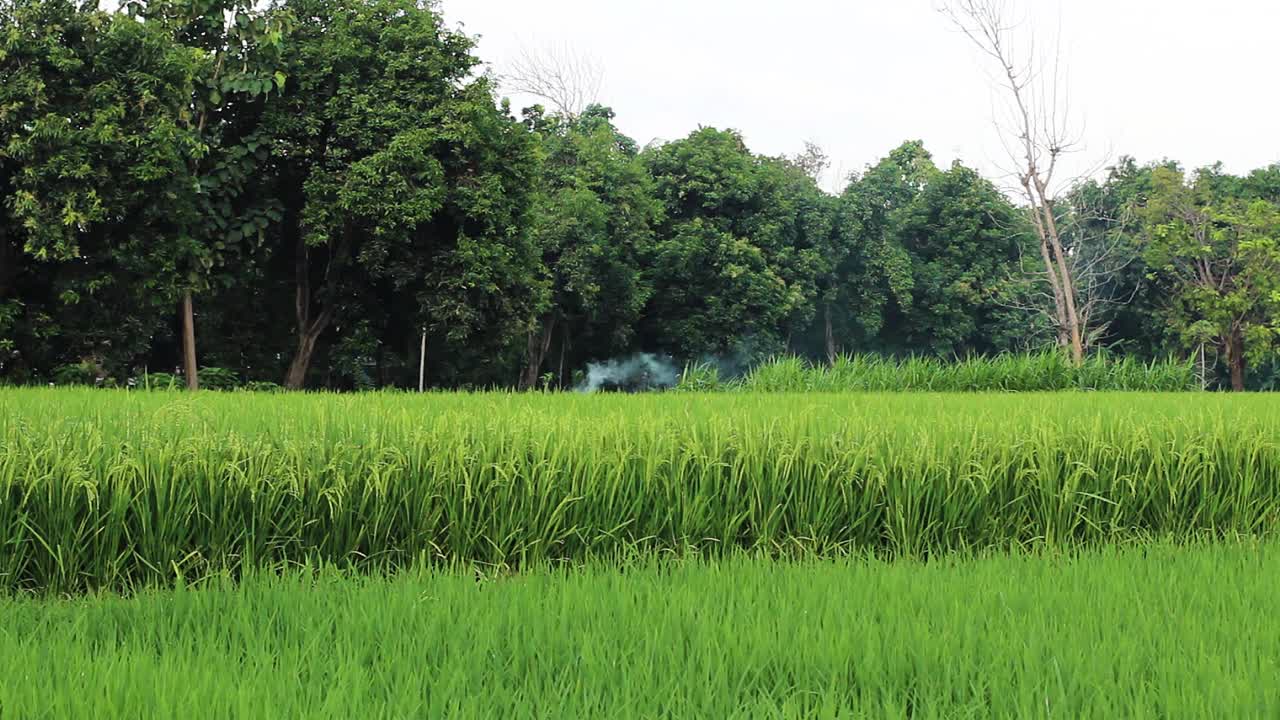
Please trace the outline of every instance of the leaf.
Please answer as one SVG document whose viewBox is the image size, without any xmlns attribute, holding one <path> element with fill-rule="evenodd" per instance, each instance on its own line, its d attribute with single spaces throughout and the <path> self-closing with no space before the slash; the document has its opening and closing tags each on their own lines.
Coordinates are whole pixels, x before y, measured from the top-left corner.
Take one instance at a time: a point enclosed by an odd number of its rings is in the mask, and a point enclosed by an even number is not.
<svg viewBox="0 0 1280 720">
<path fill-rule="evenodd" d="M 274 73 L 274 79 L 276 84 L 279 89 L 283 91 L 287 79 L 285 74 L 279 70 Z"/>
</svg>

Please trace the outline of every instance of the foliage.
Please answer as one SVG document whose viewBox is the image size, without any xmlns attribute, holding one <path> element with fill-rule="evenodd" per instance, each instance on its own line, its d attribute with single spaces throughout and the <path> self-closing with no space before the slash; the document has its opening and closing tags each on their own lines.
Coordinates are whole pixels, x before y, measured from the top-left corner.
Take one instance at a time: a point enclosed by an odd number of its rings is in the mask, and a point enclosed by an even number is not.
<svg viewBox="0 0 1280 720">
<path fill-rule="evenodd" d="M 737 133 L 704 127 L 684 139 L 648 151 L 643 155 L 666 213 L 648 267 L 654 294 L 640 326 L 649 346 L 687 357 L 729 349 L 737 338 L 754 337 L 760 342 L 782 342 L 789 322 L 814 300 L 814 270 L 820 265 L 816 239 L 801 210 L 807 194 L 814 203 L 819 192 L 808 176 L 779 162 L 752 156 Z"/>
<path fill-rule="evenodd" d="M 75 386 L 80 385 L 95 386 L 102 380 L 101 368 L 83 361 L 79 363 L 64 365 L 54 369 L 52 376 L 54 384 L 61 386 Z"/>
<path fill-rule="evenodd" d="M 200 387 L 212 390 L 231 390 L 239 386 L 240 382 L 235 371 L 226 368 L 214 367 L 200 367 L 198 373 Z"/>
<path fill-rule="evenodd" d="M 332 326 L 345 327 L 375 305 L 389 303 L 411 309 L 396 318 L 381 316 L 381 334 L 413 337 L 423 330 L 442 333 L 449 343 L 475 342 L 475 334 L 525 320 L 531 312 L 540 289 L 535 279 L 536 261 L 525 218 L 533 170 L 532 140 L 494 105 L 487 79 L 470 77 L 477 60 L 471 55 L 472 39 L 446 28 L 436 9 L 406 0 L 288 0 L 281 7 L 291 15 L 307 19 L 286 36 L 283 64 L 289 77 L 297 78 L 283 101 L 267 107 L 264 129 L 275 140 L 280 194 L 286 207 L 286 220 L 275 251 L 293 273 L 296 347 L 286 385 L 299 388 L 305 382 L 316 345 Z"/>
<path fill-rule="evenodd" d="M 610 109 L 599 104 L 552 114 L 533 106 L 518 120 L 483 72 L 474 39 L 451 27 L 438 4 L 401 0 L 277 0 L 266 8 L 241 0 L 136 0 L 111 11 L 63 0 L 14 0 L 0 7 L 0 383 L 47 384 L 59 368 L 85 364 L 105 386 L 138 377 L 141 368 L 185 366 L 186 302 L 192 296 L 201 363 L 230 370 L 241 380 L 343 390 L 417 386 L 419 364 L 430 387 L 563 387 L 590 363 L 645 352 L 669 354 L 681 364 L 715 360 L 722 371 L 785 353 L 833 364 L 841 352 L 957 358 L 1036 350 L 1062 336 L 1027 213 L 961 163 L 939 169 L 920 140 L 904 142 L 831 196 L 817 186 L 829 160 L 816 144 L 786 158 L 755 154 L 736 131 L 703 127 L 680 139 L 639 149 Z M 1172 161 L 1143 165 L 1125 157 L 1103 178 L 1074 184 L 1050 208 L 1075 286 L 1082 348 L 1151 360 L 1208 349 L 1209 364 L 1220 356 L 1234 387 L 1268 387 L 1246 371 L 1273 363 L 1278 333 L 1280 165 L 1236 177 L 1208 167 L 1187 181 Z M 1192 270 L 1208 263 L 1220 284 L 1205 283 Z"/>
<path fill-rule="evenodd" d="M 897 294 L 899 318 L 889 330 L 899 339 L 889 344 L 942 356 L 997 352 L 1010 348 L 1004 343 L 1019 330 L 1000 326 L 1011 319 L 999 301 L 1024 249 L 1032 245 L 1022 226 L 1023 218 L 989 182 L 958 162 L 945 172 L 930 173 L 926 184 L 911 201 L 893 212 L 889 219 L 894 245 L 910 255 L 910 286 L 904 293 Z"/>
<path fill-rule="evenodd" d="M 144 374 L 137 386 L 144 390 L 176 390 L 184 387 L 183 382 L 176 376 L 171 373 L 161 372 L 149 372 Z"/>
<path fill-rule="evenodd" d="M 33 373 L 84 360 L 118 373 L 147 348 L 150 338 L 159 332 L 176 291 L 169 272 L 180 258 L 164 215 L 174 193 L 183 191 L 187 159 L 199 151 L 196 139 L 183 127 L 177 111 L 190 95 L 193 60 L 159 28 L 118 13 L 108 13 L 58 0 L 22 0 L 0 24 L 0 248 L 0 346 L 20 352 L 9 371 Z"/>
<path fill-rule="evenodd" d="M 572 345 L 571 363 L 577 358 L 606 357 L 630 347 L 635 325 L 652 293 L 640 270 L 641 260 L 653 250 L 653 227 L 663 211 L 653 196 L 652 182 L 636 154 L 635 143 L 615 129 L 612 110 L 593 105 L 579 116 L 545 115 L 538 106 L 525 111 L 525 123 L 541 140 L 542 159 L 539 191 L 535 199 L 530 229 L 541 252 L 550 294 L 537 327 L 530 331 L 523 384 L 530 387 L 557 331 L 562 358 Z M 557 384 L 564 382 L 562 366 L 555 374 Z"/>
<path fill-rule="evenodd" d="M 847 217 L 846 226 L 856 234 L 842 236 L 843 250 L 835 267 L 834 284 L 841 289 L 834 301 L 853 324 L 848 332 L 864 344 L 877 338 L 884 328 L 887 310 L 893 303 L 902 308 L 910 305 L 913 280 L 910 256 L 892 230 L 892 214 L 910 203 L 938 171 L 921 142 L 904 143 L 847 187 L 841 198 L 842 212 Z"/>
<path fill-rule="evenodd" d="M 1148 223 L 1145 252 L 1149 266 L 1169 279 L 1175 294 L 1167 316 L 1186 346 L 1214 343 L 1221 349 L 1230 364 L 1234 389 L 1244 389 L 1245 360 L 1257 363 L 1273 355 L 1280 344 L 1280 326 L 1276 320 L 1280 307 L 1280 207 L 1265 200 L 1238 196 L 1229 189 L 1235 183 L 1212 170 L 1200 171 L 1191 183 L 1185 182 L 1180 171 L 1163 166 L 1152 171 L 1153 190 L 1143 210 Z"/>
</svg>

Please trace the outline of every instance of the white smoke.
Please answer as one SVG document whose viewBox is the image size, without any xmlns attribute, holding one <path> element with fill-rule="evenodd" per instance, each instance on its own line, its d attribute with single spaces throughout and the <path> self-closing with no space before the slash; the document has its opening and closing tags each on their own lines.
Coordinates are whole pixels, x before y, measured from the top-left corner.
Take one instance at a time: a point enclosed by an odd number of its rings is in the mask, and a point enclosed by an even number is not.
<svg viewBox="0 0 1280 720">
<path fill-rule="evenodd" d="M 587 367 L 586 379 L 575 389 L 580 392 L 594 392 L 606 385 L 614 385 L 630 389 L 652 389 L 673 387 L 677 384 L 680 372 L 677 366 L 668 358 L 663 358 L 651 353 L 637 353 L 624 358 L 616 358 L 597 363 L 589 363 Z"/>
</svg>

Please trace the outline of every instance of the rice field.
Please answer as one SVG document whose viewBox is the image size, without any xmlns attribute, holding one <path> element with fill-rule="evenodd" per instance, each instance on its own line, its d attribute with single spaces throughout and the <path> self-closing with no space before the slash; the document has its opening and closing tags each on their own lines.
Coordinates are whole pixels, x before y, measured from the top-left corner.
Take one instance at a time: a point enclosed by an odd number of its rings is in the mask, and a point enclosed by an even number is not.
<svg viewBox="0 0 1280 720">
<path fill-rule="evenodd" d="M 1271 397 L 1183 393 L 867 394 L 667 393 L 639 396 L 552 394 L 449 394 L 277 395 L 32 389 L 0 393 L 0 587 L 8 591 L 71 593 L 104 588 L 119 590 L 312 563 L 383 574 L 405 568 L 471 566 L 499 569 L 653 556 L 717 557 L 744 551 L 779 558 L 831 557 L 872 552 L 883 557 L 927 557 L 956 552 L 1269 536 L 1280 521 L 1280 411 Z"/>
<path fill-rule="evenodd" d="M 97 594 L 67 600 L 0 598 L 0 717 L 189 718 L 1017 718 L 1103 719 L 1126 718 L 1272 718 L 1280 716 L 1280 622 L 1280 547 L 1272 542 L 1147 544 L 1064 552 L 1050 550 L 888 562 L 863 557 L 785 562 L 741 555 L 712 561 L 643 560 L 623 568 L 593 563 L 572 569 L 533 569 L 516 576 L 479 579 L 474 571 L 421 569 L 387 578 L 305 570 L 206 580 L 199 588 L 147 590 L 130 598 Z"/>
</svg>

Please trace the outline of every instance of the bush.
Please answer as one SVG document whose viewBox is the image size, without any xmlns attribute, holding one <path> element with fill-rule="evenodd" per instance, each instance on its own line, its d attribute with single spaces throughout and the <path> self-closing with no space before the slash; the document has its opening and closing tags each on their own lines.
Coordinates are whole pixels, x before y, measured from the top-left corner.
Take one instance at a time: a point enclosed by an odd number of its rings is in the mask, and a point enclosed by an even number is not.
<svg viewBox="0 0 1280 720">
<path fill-rule="evenodd" d="M 150 390 L 178 390 L 185 388 L 185 383 L 171 373 L 160 372 L 144 374 L 137 386 L 139 389 Z"/>
<path fill-rule="evenodd" d="M 230 369 L 218 367 L 203 367 L 198 370 L 197 375 L 199 385 L 202 389 L 219 390 L 231 390 L 237 388 L 240 383 L 237 374 Z"/>
<path fill-rule="evenodd" d="M 52 376 L 54 384 L 61 386 L 97 386 L 101 382 L 100 368 L 94 364 L 87 361 L 82 361 L 78 363 L 59 366 L 53 372 Z"/>
</svg>

